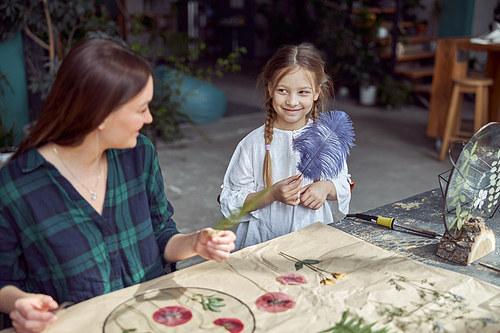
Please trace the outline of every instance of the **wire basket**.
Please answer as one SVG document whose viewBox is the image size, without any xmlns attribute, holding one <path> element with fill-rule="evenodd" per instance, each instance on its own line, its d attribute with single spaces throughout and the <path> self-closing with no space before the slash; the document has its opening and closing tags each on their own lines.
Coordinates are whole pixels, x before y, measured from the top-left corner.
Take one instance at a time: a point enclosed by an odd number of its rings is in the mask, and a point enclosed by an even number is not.
<svg viewBox="0 0 500 333">
<path fill-rule="evenodd" d="M 442 195 L 443 199 L 445 199 L 446 190 L 453 168 L 443 172 L 440 174 L 438 174 L 438 179 Z"/>
</svg>

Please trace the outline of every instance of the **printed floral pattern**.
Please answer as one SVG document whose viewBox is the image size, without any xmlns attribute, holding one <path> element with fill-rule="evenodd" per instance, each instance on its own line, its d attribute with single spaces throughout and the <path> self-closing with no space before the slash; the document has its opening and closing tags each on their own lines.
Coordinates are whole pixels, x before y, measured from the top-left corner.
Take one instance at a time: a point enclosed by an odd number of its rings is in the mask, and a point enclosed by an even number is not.
<svg viewBox="0 0 500 333">
<path fill-rule="evenodd" d="M 219 318 L 214 321 L 214 324 L 219 326 L 223 326 L 226 330 L 232 333 L 237 333 L 241 332 L 244 328 L 244 327 L 243 323 L 239 320 L 234 318 Z"/>
<path fill-rule="evenodd" d="M 278 277 L 276 280 L 284 285 L 298 285 L 305 284 L 308 282 L 305 276 L 295 273 L 289 273 Z"/>
<path fill-rule="evenodd" d="M 257 299 L 255 303 L 258 309 L 264 311 L 274 313 L 284 312 L 285 311 L 294 308 L 296 304 L 293 297 L 289 295 L 279 292 L 268 292 Z"/>
<path fill-rule="evenodd" d="M 180 306 L 168 306 L 160 309 L 156 311 L 153 315 L 153 319 L 158 323 L 171 327 L 181 325 L 187 322 L 192 319 L 192 314 L 190 310 L 184 307 Z"/>
</svg>

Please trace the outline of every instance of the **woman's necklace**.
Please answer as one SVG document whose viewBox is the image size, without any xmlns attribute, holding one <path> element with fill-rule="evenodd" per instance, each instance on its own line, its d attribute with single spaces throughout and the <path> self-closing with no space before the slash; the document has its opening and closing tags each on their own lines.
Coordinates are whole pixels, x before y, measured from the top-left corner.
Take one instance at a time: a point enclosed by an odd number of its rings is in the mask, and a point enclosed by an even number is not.
<svg viewBox="0 0 500 333">
<path fill-rule="evenodd" d="M 65 167 L 76 180 L 87 190 L 91 193 L 91 198 L 93 201 L 97 200 L 97 196 L 96 192 L 100 177 L 102 169 L 102 164 L 100 160 L 99 163 L 99 171 L 95 187 L 93 191 L 87 188 L 69 168 L 59 154 L 54 144 L 52 142 L 52 146 L 55 153 L 61 161 Z"/>
</svg>

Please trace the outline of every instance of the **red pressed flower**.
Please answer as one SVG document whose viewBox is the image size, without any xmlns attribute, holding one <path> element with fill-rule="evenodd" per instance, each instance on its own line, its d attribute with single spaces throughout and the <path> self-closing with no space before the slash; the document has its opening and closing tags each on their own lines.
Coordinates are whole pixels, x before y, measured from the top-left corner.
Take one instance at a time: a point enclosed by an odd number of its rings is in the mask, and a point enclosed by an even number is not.
<svg viewBox="0 0 500 333">
<path fill-rule="evenodd" d="M 276 280 L 281 283 L 285 285 L 296 285 L 305 284 L 308 282 L 305 276 L 295 273 L 289 273 L 278 277 Z"/>
<path fill-rule="evenodd" d="M 281 312 L 294 308 L 296 304 L 294 301 L 293 297 L 283 293 L 279 292 L 268 292 L 257 299 L 255 303 L 258 309 L 260 310 L 274 313 Z"/>
<path fill-rule="evenodd" d="M 177 326 L 183 324 L 187 322 L 192 318 L 192 314 L 190 310 L 184 307 L 180 306 L 168 306 L 160 309 L 155 312 L 153 316 L 154 321 L 167 326 Z"/>
<path fill-rule="evenodd" d="M 222 326 L 227 330 L 232 333 L 238 333 L 242 331 L 244 327 L 243 323 L 239 320 L 234 318 L 219 318 L 214 321 L 214 325 Z"/>
</svg>

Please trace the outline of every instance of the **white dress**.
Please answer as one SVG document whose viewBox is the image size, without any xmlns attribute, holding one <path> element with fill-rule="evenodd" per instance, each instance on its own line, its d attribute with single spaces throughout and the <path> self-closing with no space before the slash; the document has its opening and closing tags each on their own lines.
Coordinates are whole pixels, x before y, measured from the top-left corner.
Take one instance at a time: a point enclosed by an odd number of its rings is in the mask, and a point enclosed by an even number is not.
<svg viewBox="0 0 500 333">
<path fill-rule="evenodd" d="M 301 205 L 295 206 L 287 205 L 277 201 L 256 211 L 251 212 L 241 220 L 236 233 L 237 238 L 235 242 L 236 250 L 272 239 L 300 229 L 316 222 L 330 223 L 343 218 L 348 212 L 351 197 L 347 164 L 344 160 L 344 167 L 337 178 L 331 180 L 337 189 L 337 201 L 327 201 L 319 210 L 312 210 Z M 259 191 L 265 188 L 263 177 L 263 163 L 265 155 L 264 124 L 250 133 L 238 144 L 228 166 L 223 182 L 220 200 L 222 214 L 227 217 L 243 206 L 246 196 L 250 193 Z M 281 130 L 275 128 L 270 150 L 272 165 L 272 175 L 274 183 L 300 173 L 296 167 L 300 158 L 299 154 L 292 149 L 292 139 L 298 135 L 304 128 L 293 131 Z M 303 179 L 303 186 L 310 184 L 311 180 Z"/>
</svg>

